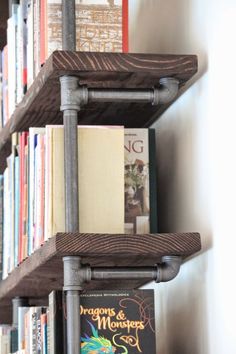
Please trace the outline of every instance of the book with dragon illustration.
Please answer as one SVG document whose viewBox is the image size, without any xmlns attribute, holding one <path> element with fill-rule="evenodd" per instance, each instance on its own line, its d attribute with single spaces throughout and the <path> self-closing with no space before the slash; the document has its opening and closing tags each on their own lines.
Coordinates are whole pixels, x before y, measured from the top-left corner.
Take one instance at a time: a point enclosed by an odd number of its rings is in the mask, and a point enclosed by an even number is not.
<svg viewBox="0 0 236 354">
<path fill-rule="evenodd" d="M 81 354 L 96 354 L 100 353 L 117 354 L 136 354 L 141 353 L 156 354 L 155 324 L 154 315 L 154 290 L 125 290 L 123 291 L 100 291 L 88 292 L 81 295 L 81 304 L 80 308 L 81 318 Z"/>
</svg>

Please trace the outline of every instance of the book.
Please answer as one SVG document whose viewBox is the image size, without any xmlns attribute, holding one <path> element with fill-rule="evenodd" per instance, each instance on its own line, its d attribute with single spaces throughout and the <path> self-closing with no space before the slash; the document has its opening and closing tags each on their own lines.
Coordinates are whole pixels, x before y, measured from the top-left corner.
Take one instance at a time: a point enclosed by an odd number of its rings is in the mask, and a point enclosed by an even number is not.
<svg viewBox="0 0 236 354">
<path fill-rule="evenodd" d="M 3 175 L 0 175 L 0 280 L 2 279 L 2 275 L 3 259 L 3 183 L 4 183 L 3 179 Z"/>
<path fill-rule="evenodd" d="M 2 98 L 3 102 L 2 113 L 2 126 L 4 126 L 7 122 L 9 119 L 9 104 L 8 85 L 8 45 L 7 45 L 3 48 L 2 55 L 2 68 L 3 72 L 2 77 Z"/>
<path fill-rule="evenodd" d="M 14 232 L 14 262 L 15 268 L 18 264 L 18 260 L 19 240 L 19 220 L 20 200 L 19 184 L 20 172 L 20 167 L 19 155 L 15 156 L 15 157 L 14 182 L 15 195 L 14 206 L 14 227 L 15 225 Z"/>
<path fill-rule="evenodd" d="M 45 162 L 44 164 L 45 157 L 45 153 L 44 132 L 35 136 L 36 140 L 36 144 L 34 152 L 35 156 L 34 170 L 34 195 L 33 206 L 34 218 L 33 223 L 34 229 L 32 251 L 40 247 L 44 240 L 44 194 L 45 178 L 44 180 L 45 174 Z M 33 179 L 31 179 L 32 184 L 33 183 Z"/>
<path fill-rule="evenodd" d="M 37 135 L 44 134 L 45 134 L 45 128 L 34 127 L 30 127 L 29 130 L 29 176 L 30 176 L 29 180 L 29 184 L 28 188 L 29 192 L 28 199 L 28 217 L 29 215 L 28 224 L 28 232 L 29 236 L 28 243 L 28 253 L 29 255 L 33 252 L 34 248 L 34 243 L 33 245 L 34 240 L 35 224 L 34 214 L 36 201 L 35 198 L 35 174 L 37 170 L 36 171 L 35 158 L 35 150 L 37 142 Z"/>
<path fill-rule="evenodd" d="M 19 5 L 15 4 L 12 4 L 12 15 L 8 20 L 7 33 L 8 53 L 8 83 L 9 105 L 9 116 L 10 118 L 13 113 L 16 105 L 16 84 L 17 80 L 16 75 L 16 62 L 17 58 L 16 53 L 17 51 L 16 47 L 17 41 L 17 10 Z"/>
<path fill-rule="evenodd" d="M 78 129 L 78 142 L 79 174 L 78 178 L 79 188 L 79 228 L 81 233 L 123 233 L 124 229 L 124 177 L 123 173 L 124 159 L 124 132 L 123 128 L 117 127 L 113 128 L 100 126 L 80 126 Z M 64 212 L 65 208 L 64 187 L 64 131 L 63 126 L 46 126 L 46 183 L 50 184 L 44 188 L 47 192 L 45 202 L 47 206 L 47 213 L 45 216 L 45 240 L 59 232 L 65 232 L 65 217 Z"/>
<path fill-rule="evenodd" d="M 40 347 L 41 349 L 41 353 L 39 350 L 39 345 L 38 348 L 38 353 L 45 354 L 49 353 L 48 352 L 47 349 L 48 345 L 47 341 L 48 337 L 47 331 L 48 333 L 48 317 L 47 313 L 43 313 L 40 318 L 41 328 L 41 343 Z"/>
<path fill-rule="evenodd" d="M 157 232 L 156 199 L 156 189 L 154 190 L 156 185 L 155 166 L 155 136 L 152 132 L 152 129 L 144 128 L 126 128 L 125 131 L 125 210 L 125 233 L 132 234 L 143 234 L 153 232 Z M 152 187 L 152 193 L 150 193 L 150 182 Z"/>
<path fill-rule="evenodd" d="M 18 310 L 18 350 L 22 350 L 26 349 L 25 336 L 25 317 L 28 311 L 29 311 L 29 307 L 19 307 Z"/>
<path fill-rule="evenodd" d="M 0 354 L 8 354 L 10 353 L 11 343 L 10 332 L 11 334 L 11 326 L 7 325 L 0 325 Z"/>
<path fill-rule="evenodd" d="M 0 130 L 2 129 L 3 125 L 3 82 L 2 84 L 3 80 L 3 52 L 4 51 L 0 50 Z"/>
<path fill-rule="evenodd" d="M 135 354 L 140 353 L 156 354 L 155 324 L 154 320 L 155 316 L 154 301 L 154 290 L 148 290 L 131 290 L 95 291 L 81 294 L 81 303 L 80 307 L 81 321 L 81 353 L 86 354 L 93 350 L 98 352 L 123 353 Z"/>
<path fill-rule="evenodd" d="M 9 179 L 9 169 L 7 166 L 3 174 L 4 178 L 3 193 L 3 206 L 4 210 L 3 221 L 3 266 L 2 277 L 4 280 L 7 276 L 10 270 L 10 252 L 11 248 L 10 235 L 10 230 L 8 226 L 10 223 L 10 208 L 9 187 L 10 186 Z"/>
<path fill-rule="evenodd" d="M 156 354 L 155 317 L 154 290 L 144 289 L 136 290 L 110 290 L 90 291 L 80 294 L 81 337 L 81 354 L 93 352 L 116 353 L 126 353 L 133 354 L 142 353 L 146 354 L 148 349 L 148 354 Z M 61 353 L 63 345 L 62 333 L 66 342 L 66 296 L 63 291 L 53 291 L 49 296 L 49 326 L 52 324 L 53 331 L 50 330 L 50 353 Z M 57 344 L 58 352 L 54 351 Z M 55 326 L 59 327 L 55 332 Z M 64 352 L 67 352 L 65 347 Z"/>
<path fill-rule="evenodd" d="M 28 132 L 22 132 L 19 138 L 19 142 L 20 172 L 20 182 L 19 186 L 20 192 L 20 201 L 19 224 L 19 254 L 18 252 L 19 262 L 21 262 L 27 256 L 26 252 L 27 248 L 27 241 L 28 243 L 27 236 L 26 224 L 27 212 L 27 172 L 27 151 L 28 149 L 27 144 L 28 136 Z"/>
<path fill-rule="evenodd" d="M 55 291 L 52 291 L 49 295 L 49 314 L 48 318 L 49 336 L 50 350 L 50 354 L 63 354 L 63 325 L 64 327 L 63 320 L 63 292 L 59 290 Z"/>
<path fill-rule="evenodd" d="M 128 0 L 76 0 L 76 11 L 75 15 L 76 21 L 76 51 L 117 52 L 128 51 Z M 43 0 L 41 4 L 40 33 L 41 33 L 40 44 L 40 60 L 41 66 L 53 51 L 62 49 L 62 0 Z"/>
</svg>

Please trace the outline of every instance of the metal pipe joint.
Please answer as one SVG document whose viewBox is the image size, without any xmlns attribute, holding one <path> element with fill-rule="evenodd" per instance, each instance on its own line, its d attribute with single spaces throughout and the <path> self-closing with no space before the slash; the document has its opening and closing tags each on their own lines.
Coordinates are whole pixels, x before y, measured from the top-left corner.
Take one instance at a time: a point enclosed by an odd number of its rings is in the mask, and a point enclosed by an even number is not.
<svg viewBox="0 0 236 354">
<path fill-rule="evenodd" d="M 81 258 L 73 256 L 71 257 L 63 257 L 64 265 L 64 290 L 82 290 L 84 283 L 93 280 L 118 280 L 133 279 L 131 280 L 140 279 L 153 280 L 158 283 L 161 282 L 166 282 L 171 280 L 175 278 L 179 272 L 182 260 L 179 256 L 162 256 L 162 262 L 154 267 L 92 267 L 81 265 Z"/>
<path fill-rule="evenodd" d="M 64 291 L 75 290 L 82 290 L 83 288 L 83 284 L 91 280 L 91 271 L 90 267 L 84 266 L 81 265 L 81 258 L 76 256 L 69 256 L 67 257 L 63 257 L 64 267 L 64 285 L 63 289 Z"/>
<path fill-rule="evenodd" d="M 81 106 L 85 105 L 88 101 L 88 90 L 86 86 L 79 86 L 79 80 L 77 77 L 71 76 L 62 76 L 61 78 L 60 76 L 61 90 L 61 104 L 60 109 L 61 111 L 70 110 L 74 110 L 79 111 L 81 107 Z"/>
<path fill-rule="evenodd" d="M 172 101 L 178 93 L 179 81 L 173 78 L 164 78 L 160 79 L 160 88 L 142 89 L 125 89 L 121 88 L 117 89 L 109 88 L 88 88 L 85 86 L 79 86 L 79 80 L 77 77 L 69 76 L 64 76 L 60 78 L 61 84 L 61 111 L 73 109 L 79 111 L 81 107 L 89 102 L 137 102 L 150 103 L 153 105 L 164 104 Z"/>
<path fill-rule="evenodd" d="M 171 280 L 175 278 L 179 272 L 182 261 L 181 257 L 179 256 L 163 256 L 162 259 L 162 263 L 157 265 L 157 276 L 155 282 L 159 283 L 160 282 L 166 282 Z"/>
</svg>

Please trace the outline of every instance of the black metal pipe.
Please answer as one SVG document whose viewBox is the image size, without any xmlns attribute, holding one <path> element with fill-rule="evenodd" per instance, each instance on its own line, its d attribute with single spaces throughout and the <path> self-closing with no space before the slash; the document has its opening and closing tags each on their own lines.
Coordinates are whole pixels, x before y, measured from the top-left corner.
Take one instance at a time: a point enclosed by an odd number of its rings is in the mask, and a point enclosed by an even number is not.
<svg viewBox="0 0 236 354">
<path fill-rule="evenodd" d="M 64 137 L 65 169 L 65 226 L 66 232 L 75 232 L 79 230 L 79 223 L 78 216 L 79 212 L 78 199 L 78 155 L 77 132 L 77 125 L 78 119 L 76 110 L 66 110 L 63 115 L 64 123 Z"/>
<path fill-rule="evenodd" d="M 82 269 L 81 264 L 81 258 L 76 256 L 63 257 L 64 273 L 64 283 L 63 290 L 66 291 L 66 298 L 67 320 L 67 354 L 80 354 L 80 338 L 81 334 L 80 315 L 80 298 L 79 294 L 83 287 L 84 277 L 87 277 L 87 268 Z"/>
<path fill-rule="evenodd" d="M 18 307 L 27 306 L 29 305 L 29 301 L 28 298 L 22 297 L 16 297 L 12 299 L 13 309 L 12 316 L 13 314 L 12 321 L 12 326 L 16 328 L 18 327 Z"/>
<path fill-rule="evenodd" d="M 113 268 L 95 267 L 97 268 L 91 268 L 91 279 L 94 280 L 118 279 L 145 279 L 152 280 L 156 279 L 157 275 L 157 268 L 151 267 L 136 267 L 138 268 L 132 267 L 127 268 L 123 267 Z"/>
<path fill-rule="evenodd" d="M 177 256 L 162 256 L 162 262 L 154 267 L 100 267 L 90 268 L 92 273 L 88 272 L 88 267 L 86 267 L 87 273 L 91 276 L 91 280 L 117 280 L 134 279 L 153 280 L 158 283 L 161 282 L 166 282 L 171 280 L 175 278 L 179 272 L 182 261 L 181 257 Z M 89 278 L 86 279 L 89 280 Z"/>
<path fill-rule="evenodd" d="M 76 50 L 76 29 L 75 8 L 75 0 L 62 0 L 62 49 L 65 50 L 72 51 Z"/>
<path fill-rule="evenodd" d="M 92 88 L 88 88 L 88 101 L 95 102 L 153 102 L 154 100 L 154 89 L 114 89 Z"/>
</svg>

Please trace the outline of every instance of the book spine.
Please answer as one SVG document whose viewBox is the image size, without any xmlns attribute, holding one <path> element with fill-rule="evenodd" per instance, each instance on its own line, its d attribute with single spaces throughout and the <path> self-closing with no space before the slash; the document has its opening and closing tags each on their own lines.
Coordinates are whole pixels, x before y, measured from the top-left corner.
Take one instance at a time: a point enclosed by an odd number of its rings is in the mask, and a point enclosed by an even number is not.
<svg viewBox="0 0 236 354">
<path fill-rule="evenodd" d="M 16 66 L 17 74 L 16 72 L 17 80 L 17 102 L 18 104 L 21 100 L 23 96 L 23 82 L 22 78 L 23 66 L 23 24 L 22 9 L 22 5 L 18 6 L 17 17 L 18 26 L 17 33 L 17 50 L 16 54 L 17 58 L 17 68 Z"/>
<path fill-rule="evenodd" d="M 27 17 L 27 38 L 28 36 L 27 46 L 27 88 L 29 88 L 33 82 L 34 78 L 34 13 L 33 0 L 28 0 Z"/>
<path fill-rule="evenodd" d="M 125 233 L 131 233 L 144 234 L 150 232 L 150 213 L 149 184 L 149 148 L 148 129 L 144 128 L 136 129 L 125 129 L 125 144 L 124 148 L 125 152 L 125 168 L 124 172 L 125 178 Z"/>
<path fill-rule="evenodd" d="M 157 179 L 156 148 L 155 129 L 153 129 L 149 128 L 149 171 L 150 191 L 151 191 L 150 196 L 150 233 L 157 233 L 158 231 L 158 218 L 157 199 L 158 201 L 157 194 Z"/>
<path fill-rule="evenodd" d="M 122 0 L 122 52 L 127 53 L 128 53 L 129 49 L 129 38 L 128 34 L 129 29 L 128 28 L 129 21 L 128 0 Z"/>
<path fill-rule="evenodd" d="M 3 50 L 3 122 L 3 126 L 6 124 L 9 118 L 9 104 L 8 85 L 8 45 L 6 45 Z"/>
<path fill-rule="evenodd" d="M 41 314 L 40 320 L 41 322 L 41 346 L 42 354 L 47 354 L 47 313 L 43 313 L 45 314 Z M 38 354 L 41 354 L 40 350 L 39 352 L 38 350 Z"/>
<path fill-rule="evenodd" d="M 26 325 L 26 315 L 29 310 L 29 307 L 19 307 L 18 310 L 18 350 L 25 350 L 26 348 Z"/>
<path fill-rule="evenodd" d="M 4 189 L 3 206 L 4 210 L 3 223 L 3 265 L 2 278 L 4 279 L 7 277 L 8 273 L 8 260 L 9 254 L 8 250 L 9 240 L 9 227 L 8 229 L 9 221 L 9 198 L 8 193 L 9 175 L 9 171 L 8 167 L 7 167 L 4 172 Z"/>
<path fill-rule="evenodd" d="M 62 292 L 60 291 L 52 291 L 49 295 L 49 319 L 50 335 L 49 339 L 50 343 L 50 354 L 63 354 L 63 315 L 62 308 L 63 310 L 62 301 Z"/>
<path fill-rule="evenodd" d="M 20 261 L 21 263 L 24 258 L 25 250 L 24 252 L 25 246 L 24 234 L 25 229 L 24 220 L 25 222 L 26 206 L 26 202 L 25 198 L 27 197 L 26 190 L 26 175 L 25 177 L 26 169 L 25 163 L 26 161 L 25 150 L 27 143 L 28 132 L 22 132 L 20 136 L 19 148 L 20 162 L 20 205 L 19 226 L 19 263 Z"/>
<path fill-rule="evenodd" d="M 3 259 L 3 185 L 4 181 L 3 179 L 3 175 L 0 175 L 0 280 L 2 279 L 2 275 Z"/>
<path fill-rule="evenodd" d="M 14 260 L 15 268 L 18 264 L 18 260 L 19 244 L 19 200 L 19 180 L 20 176 L 19 169 L 19 156 L 16 156 L 15 159 L 15 203 L 15 226 L 14 233 L 15 245 Z"/>
<path fill-rule="evenodd" d="M 16 85 L 16 32 L 16 27 L 17 15 L 16 17 L 17 10 L 17 6 L 19 5 L 12 5 L 13 10 L 12 13 L 12 17 L 8 18 L 7 37 L 7 43 L 9 43 L 8 50 L 8 82 L 9 104 L 9 117 L 12 115 L 15 109 L 16 101 L 16 91 L 15 93 Z"/>
<path fill-rule="evenodd" d="M 40 14 L 40 66 L 41 66 L 45 63 L 46 57 L 45 47 L 46 43 L 45 35 L 46 21 L 46 0 L 41 0 L 41 4 L 40 9 L 41 13 Z"/>
</svg>

